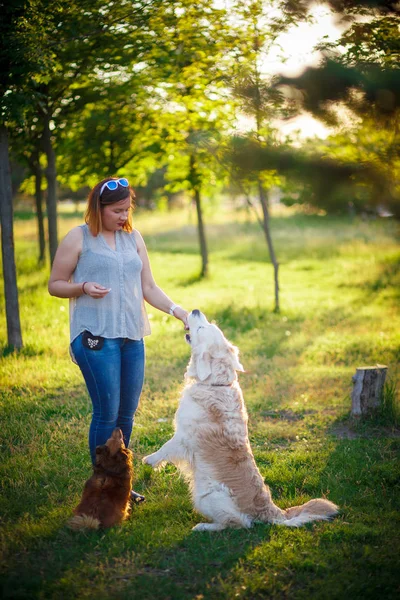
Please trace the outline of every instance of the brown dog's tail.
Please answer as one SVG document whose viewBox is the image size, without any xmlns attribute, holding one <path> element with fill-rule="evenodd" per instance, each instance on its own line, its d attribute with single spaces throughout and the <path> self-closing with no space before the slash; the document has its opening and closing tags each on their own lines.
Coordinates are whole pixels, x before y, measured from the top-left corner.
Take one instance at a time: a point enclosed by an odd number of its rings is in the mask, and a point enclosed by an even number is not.
<svg viewBox="0 0 400 600">
<path fill-rule="evenodd" d="M 71 529 L 75 530 L 90 529 L 95 530 L 100 527 L 100 522 L 97 518 L 84 514 L 80 515 L 76 515 L 69 520 L 68 525 Z"/>
<path fill-rule="evenodd" d="M 322 498 L 318 498 L 309 501 L 302 505 L 289 508 L 283 511 L 282 517 L 273 521 L 276 523 L 293 527 L 297 527 L 316 520 L 329 520 L 337 514 L 339 509 L 335 504 L 328 500 Z"/>
</svg>

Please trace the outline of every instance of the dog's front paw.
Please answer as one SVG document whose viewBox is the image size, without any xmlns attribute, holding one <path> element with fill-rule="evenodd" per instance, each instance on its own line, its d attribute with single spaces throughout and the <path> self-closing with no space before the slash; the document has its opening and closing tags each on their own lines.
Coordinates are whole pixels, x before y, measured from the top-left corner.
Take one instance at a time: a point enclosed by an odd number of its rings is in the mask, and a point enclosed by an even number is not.
<svg viewBox="0 0 400 600">
<path fill-rule="evenodd" d="M 152 468 L 156 468 L 160 466 L 162 466 L 162 461 L 158 460 L 157 453 L 153 453 L 153 454 L 143 457 L 142 462 L 144 464 L 150 465 Z"/>
<path fill-rule="evenodd" d="M 145 464 L 152 466 L 153 466 L 152 457 L 155 455 L 153 454 L 146 456 L 142 458 L 142 463 Z"/>
</svg>

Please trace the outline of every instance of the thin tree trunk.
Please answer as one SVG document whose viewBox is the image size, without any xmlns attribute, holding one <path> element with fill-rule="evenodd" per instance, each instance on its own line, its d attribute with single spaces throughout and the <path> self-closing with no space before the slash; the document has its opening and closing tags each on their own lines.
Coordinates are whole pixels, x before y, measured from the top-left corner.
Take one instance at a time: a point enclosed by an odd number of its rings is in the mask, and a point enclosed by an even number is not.
<svg viewBox="0 0 400 600">
<path fill-rule="evenodd" d="M 199 188 L 195 188 L 194 193 L 198 222 L 198 228 L 200 247 L 201 251 L 202 263 L 201 277 L 206 277 L 208 274 L 208 253 L 204 226 L 203 222 L 201 204 L 201 200 Z"/>
<path fill-rule="evenodd" d="M 6 126 L 2 125 L 0 127 L 0 204 L 1 232 L 3 267 L 5 301 L 6 309 L 7 333 L 8 345 L 19 350 L 22 346 L 22 339 L 19 310 L 18 293 L 16 272 L 13 229 L 13 217 L 12 194 L 11 177 L 9 160 L 8 137 Z"/>
<path fill-rule="evenodd" d="M 200 188 L 200 183 L 195 163 L 195 157 L 192 153 L 190 156 L 190 174 L 189 178 L 191 182 L 194 193 L 194 198 L 196 206 L 198 225 L 198 230 L 202 264 L 201 277 L 206 277 L 208 274 L 208 251 L 202 214 Z"/>
<path fill-rule="evenodd" d="M 259 195 L 260 201 L 262 207 L 263 215 L 263 228 L 267 243 L 272 264 L 273 264 L 274 270 L 275 302 L 275 312 L 280 312 L 279 295 L 279 279 L 278 275 L 279 271 L 279 264 L 276 257 L 273 245 L 272 238 L 270 230 L 270 220 L 269 213 L 268 202 L 265 191 L 260 180 L 258 180 Z"/>
<path fill-rule="evenodd" d="M 31 171 L 35 178 L 35 203 L 38 228 L 39 255 L 38 262 L 43 263 L 45 259 L 45 240 L 44 219 L 43 210 L 42 181 L 43 174 L 40 164 L 40 154 L 38 149 L 30 156 L 29 164 Z"/>
<path fill-rule="evenodd" d="M 275 312 L 280 312 L 279 295 L 279 279 L 278 275 L 279 269 L 279 264 L 277 261 L 273 245 L 270 229 L 270 220 L 268 203 L 268 199 L 260 178 L 258 178 L 258 186 L 260 203 L 262 207 L 263 219 L 262 225 L 269 251 L 270 258 L 274 268 L 275 309 L 274 307 Z M 258 71 L 257 64 L 255 64 L 255 77 L 256 81 L 255 90 L 256 93 L 255 100 L 256 137 L 259 144 L 261 141 L 261 136 L 260 134 L 262 126 L 263 116 L 262 112 L 261 87 L 260 75 Z M 258 33 L 256 28 L 255 41 L 258 47 Z"/>
<path fill-rule="evenodd" d="M 39 163 L 36 168 L 35 175 L 35 198 L 38 229 L 39 253 L 39 263 L 43 263 L 45 259 L 45 241 L 44 220 L 42 202 L 42 191 L 41 187 L 42 179 L 42 171 Z"/>
<path fill-rule="evenodd" d="M 48 225 L 50 260 L 52 265 L 58 245 L 57 220 L 57 213 L 56 170 L 56 158 L 51 138 L 50 121 L 49 113 L 45 113 L 44 118 L 43 143 L 44 150 L 47 158 L 47 167 L 45 172 L 47 183 L 47 192 L 46 201 Z"/>
</svg>

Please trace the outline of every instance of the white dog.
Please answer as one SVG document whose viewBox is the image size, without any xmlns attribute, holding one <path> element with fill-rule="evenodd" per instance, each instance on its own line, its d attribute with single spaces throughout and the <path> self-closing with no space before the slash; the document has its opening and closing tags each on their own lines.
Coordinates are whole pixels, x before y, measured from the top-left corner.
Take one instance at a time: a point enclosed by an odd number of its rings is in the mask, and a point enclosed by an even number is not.
<svg viewBox="0 0 400 600">
<path fill-rule="evenodd" d="M 186 374 L 188 382 L 183 392 L 175 418 L 175 435 L 156 452 L 144 458 L 143 462 L 157 468 L 167 462 L 174 463 L 189 480 L 195 508 L 209 519 L 212 523 L 199 523 L 193 529 L 215 531 L 230 527 L 250 527 L 255 522 L 266 522 L 294 526 L 298 526 L 314 520 L 327 520 L 338 512 L 337 506 L 326 499 L 313 499 L 303 505 L 283 510 L 273 503 L 270 492 L 256 465 L 248 439 L 247 424 L 248 419 L 241 390 L 235 372 L 244 370 L 238 359 L 238 349 L 227 340 L 217 326 L 209 323 L 201 311 L 193 310 L 188 317 L 190 335 L 185 336 L 191 345 L 192 353 Z"/>
</svg>

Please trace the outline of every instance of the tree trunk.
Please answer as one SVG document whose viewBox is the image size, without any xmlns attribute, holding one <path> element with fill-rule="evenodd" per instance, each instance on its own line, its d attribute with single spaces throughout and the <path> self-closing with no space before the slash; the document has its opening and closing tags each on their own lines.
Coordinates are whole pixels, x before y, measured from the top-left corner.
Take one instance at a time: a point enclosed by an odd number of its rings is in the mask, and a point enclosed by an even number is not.
<svg viewBox="0 0 400 600">
<path fill-rule="evenodd" d="M 198 223 L 198 229 L 200 246 L 201 252 L 202 264 L 201 277 L 206 277 L 208 274 L 208 253 L 206 240 L 204 226 L 202 216 L 201 201 L 200 192 L 197 187 L 194 191 Z"/>
<path fill-rule="evenodd" d="M 274 312 L 280 312 L 279 295 L 279 279 L 278 275 L 279 269 L 279 264 L 277 261 L 273 246 L 272 238 L 270 230 L 270 221 L 268 203 L 265 191 L 260 180 L 258 180 L 259 194 L 260 202 L 262 207 L 263 215 L 263 228 L 267 243 L 269 251 L 270 258 L 274 268 L 274 276 L 275 298 L 275 305 Z"/>
<path fill-rule="evenodd" d="M 47 183 L 47 194 L 46 201 L 48 225 L 50 260 L 52 265 L 58 245 L 57 220 L 57 215 L 56 170 L 56 158 L 51 138 L 50 121 L 49 113 L 45 113 L 44 118 L 43 143 L 44 150 L 47 158 L 47 167 L 45 171 Z"/>
<path fill-rule="evenodd" d="M 382 401 L 382 393 L 387 371 L 387 367 L 383 365 L 378 365 L 371 367 L 361 367 L 356 369 L 356 374 L 352 377 L 354 386 L 352 394 L 352 407 L 351 412 L 353 416 L 366 415 L 375 411 L 380 408 Z"/>
<path fill-rule="evenodd" d="M 42 170 L 40 164 L 40 154 L 38 150 L 31 155 L 29 162 L 30 168 L 35 178 L 35 201 L 38 229 L 39 253 L 38 263 L 43 263 L 45 259 L 45 241 L 44 220 L 42 200 Z"/>
<path fill-rule="evenodd" d="M 38 164 L 35 174 L 35 195 L 36 209 L 38 228 L 39 252 L 39 263 L 43 263 L 45 259 L 45 241 L 44 220 L 42 202 L 42 191 L 41 187 L 42 179 L 42 171 L 40 165 Z"/>
<path fill-rule="evenodd" d="M 194 193 L 194 198 L 196 206 L 198 225 L 198 231 L 202 262 L 201 277 L 206 277 L 208 274 L 208 251 L 202 214 L 200 190 L 200 182 L 195 163 L 195 156 L 191 153 L 190 160 L 190 174 L 189 178 L 191 182 Z"/>
<path fill-rule="evenodd" d="M 12 192 L 10 166 L 9 161 L 8 136 L 6 127 L 2 124 L 0 127 L 0 206 L 1 228 L 2 252 L 3 265 L 4 287 L 6 310 L 7 331 L 8 345 L 19 350 L 22 346 L 22 339 L 19 310 L 15 257 L 14 246 Z"/>
</svg>

